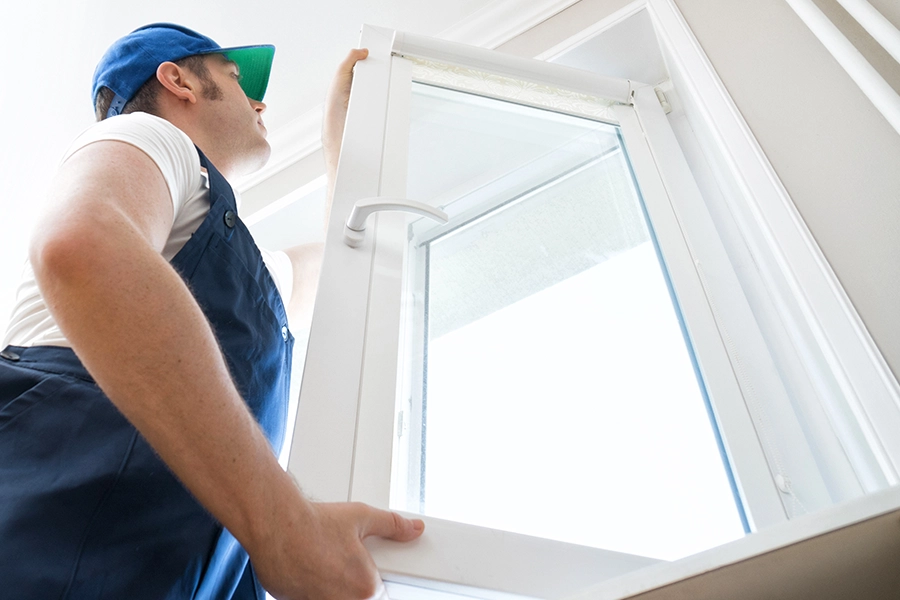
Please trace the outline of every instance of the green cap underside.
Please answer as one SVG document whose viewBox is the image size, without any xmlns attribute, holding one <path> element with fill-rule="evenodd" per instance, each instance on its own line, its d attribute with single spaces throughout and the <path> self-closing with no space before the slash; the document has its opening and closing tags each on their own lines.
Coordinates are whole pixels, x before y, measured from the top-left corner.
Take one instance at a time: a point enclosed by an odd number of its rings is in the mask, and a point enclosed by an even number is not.
<svg viewBox="0 0 900 600">
<path fill-rule="evenodd" d="M 246 95 L 253 100 L 262 101 L 267 87 L 274 54 L 274 47 L 268 46 L 259 46 L 244 48 L 232 49 L 222 52 L 227 59 L 237 64 L 241 77 L 240 84 Z"/>
</svg>

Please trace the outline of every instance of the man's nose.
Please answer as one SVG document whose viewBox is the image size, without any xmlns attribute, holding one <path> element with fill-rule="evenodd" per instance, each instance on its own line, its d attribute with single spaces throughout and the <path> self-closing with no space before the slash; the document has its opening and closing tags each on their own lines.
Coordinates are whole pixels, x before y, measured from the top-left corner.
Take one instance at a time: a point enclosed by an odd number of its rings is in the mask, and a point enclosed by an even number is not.
<svg viewBox="0 0 900 600">
<path fill-rule="evenodd" d="M 265 103 L 258 101 L 250 99 L 251 107 L 260 114 L 264 113 L 267 107 Z"/>
</svg>

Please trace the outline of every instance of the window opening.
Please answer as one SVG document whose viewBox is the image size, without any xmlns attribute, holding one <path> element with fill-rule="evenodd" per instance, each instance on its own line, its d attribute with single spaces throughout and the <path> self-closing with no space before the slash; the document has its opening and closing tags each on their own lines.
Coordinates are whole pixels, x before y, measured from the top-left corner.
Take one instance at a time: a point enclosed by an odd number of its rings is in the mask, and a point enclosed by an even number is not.
<svg viewBox="0 0 900 600">
<path fill-rule="evenodd" d="M 408 196 L 439 205 L 452 216 L 446 227 L 417 222 L 411 226 L 399 410 L 407 415 L 393 457 L 392 506 L 441 518 L 663 559 L 678 558 L 743 536 L 746 525 L 714 426 L 710 428 L 709 407 L 666 274 L 616 126 L 436 87 L 413 84 Z"/>
</svg>

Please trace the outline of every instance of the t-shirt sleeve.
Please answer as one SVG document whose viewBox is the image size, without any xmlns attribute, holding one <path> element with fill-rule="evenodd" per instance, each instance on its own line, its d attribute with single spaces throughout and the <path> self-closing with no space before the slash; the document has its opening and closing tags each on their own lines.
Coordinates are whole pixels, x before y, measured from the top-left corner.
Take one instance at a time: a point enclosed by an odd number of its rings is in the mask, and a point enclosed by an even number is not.
<svg viewBox="0 0 900 600">
<path fill-rule="evenodd" d="M 293 268 L 290 259 L 286 253 L 282 251 L 271 251 L 259 248 L 264 262 L 281 296 L 285 306 L 289 303 L 292 295 L 293 285 Z"/>
<path fill-rule="evenodd" d="M 78 151 L 91 143 L 108 140 L 124 142 L 133 145 L 149 156 L 158 167 L 169 189 L 173 207 L 173 217 L 177 215 L 189 197 L 201 184 L 199 157 L 191 140 L 187 135 L 168 121 L 152 115 L 138 112 L 109 118 L 93 125 L 76 138 L 63 157 L 62 164 Z"/>
</svg>

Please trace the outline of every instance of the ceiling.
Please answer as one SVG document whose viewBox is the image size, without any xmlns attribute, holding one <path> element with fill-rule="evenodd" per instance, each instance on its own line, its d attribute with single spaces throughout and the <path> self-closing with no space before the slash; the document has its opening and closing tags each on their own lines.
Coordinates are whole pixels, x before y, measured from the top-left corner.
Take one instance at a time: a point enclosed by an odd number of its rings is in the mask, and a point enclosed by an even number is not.
<svg viewBox="0 0 900 600">
<path fill-rule="evenodd" d="M 230 0 L 157 0 L 153 2 L 113 3 L 102 0 L 32 0 L 6 3 L 0 29 L 0 51 L 5 58 L 4 75 L 0 88 L 0 216 L 0 239 L 5 243 L 0 261 L 0 321 L 5 321 L 12 308 L 14 290 L 26 252 L 28 235 L 45 196 L 51 174 L 70 141 L 94 121 L 89 87 L 95 64 L 111 42 L 143 24 L 162 21 L 176 22 L 198 30 L 224 45 L 272 43 L 277 49 L 267 97 L 266 125 L 274 133 L 299 116 L 320 106 L 334 69 L 347 52 L 357 44 L 360 24 L 367 23 L 434 36 L 466 19 L 498 0 L 368 0 L 344 0 L 328 3 L 259 0 L 253 3 Z"/>
</svg>

